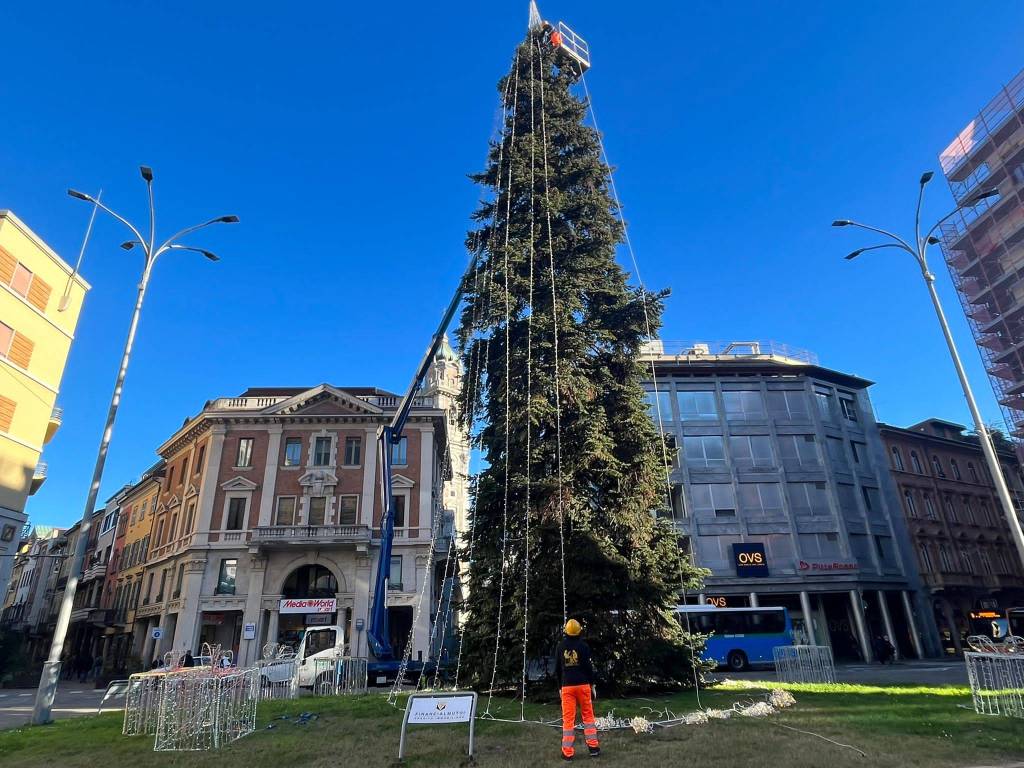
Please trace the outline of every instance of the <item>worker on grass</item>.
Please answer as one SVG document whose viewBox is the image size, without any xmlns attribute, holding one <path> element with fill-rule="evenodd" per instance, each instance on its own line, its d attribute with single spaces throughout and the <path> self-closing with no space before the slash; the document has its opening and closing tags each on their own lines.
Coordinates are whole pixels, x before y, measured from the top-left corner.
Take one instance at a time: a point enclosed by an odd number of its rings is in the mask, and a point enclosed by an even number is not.
<svg viewBox="0 0 1024 768">
<path fill-rule="evenodd" d="M 593 690 L 594 676 L 590 648 L 581 638 L 582 626 L 576 619 L 569 619 L 564 628 L 565 636 L 556 651 L 556 674 L 560 689 L 562 716 L 562 755 L 564 760 L 572 760 L 574 753 L 576 707 L 580 708 L 585 740 L 591 757 L 599 757 L 600 751 L 592 700 L 596 696 Z"/>
</svg>

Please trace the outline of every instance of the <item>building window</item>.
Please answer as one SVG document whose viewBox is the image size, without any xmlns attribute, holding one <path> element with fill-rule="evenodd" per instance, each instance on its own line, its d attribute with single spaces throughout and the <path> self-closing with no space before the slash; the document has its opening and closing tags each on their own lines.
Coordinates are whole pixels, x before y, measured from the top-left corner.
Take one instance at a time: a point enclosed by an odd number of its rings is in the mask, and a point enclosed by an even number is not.
<svg viewBox="0 0 1024 768">
<path fill-rule="evenodd" d="M 151 571 L 148 575 L 147 586 L 145 596 L 143 603 L 144 605 L 149 603 L 151 600 L 153 584 L 154 580 L 155 572 Z"/>
<path fill-rule="evenodd" d="M 199 447 L 197 459 L 193 471 L 194 475 L 198 475 L 202 471 L 204 463 L 205 455 L 205 444 Z"/>
<path fill-rule="evenodd" d="M 405 466 L 407 463 L 407 457 L 408 437 L 402 437 L 398 442 L 392 444 L 392 465 L 397 466 Z"/>
<path fill-rule="evenodd" d="M 357 520 L 358 495 L 345 495 L 340 497 L 339 502 L 339 525 L 355 525 Z"/>
<path fill-rule="evenodd" d="M 945 479 L 946 475 L 943 469 L 941 462 L 937 456 L 933 455 L 931 458 L 932 467 L 937 477 Z"/>
<path fill-rule="evenodd" d="M 717 420 L 718 416 L 714 391 L 677 391 L 677 401 L 681 420 Z"/>
<path fill-rule="evenodd" d="M 394 528 L 403 528 L 407 526 L 406 517 L 406 497 L 403 495 L 392 495 L 392 507 L 394 523 Z"/>
<path fill-rule="evenodd" d="M 390 562 L 388 585 L 391 590 L 403 590 L 402 575 L 402 556 L 392 556 Z"/>
<path fill-rule="evenodd" d="M 694 468 L 724 469 L 726 465 L 722 437 L 718 436 L 694 436 L 683 438 L 684 455 L 687 466 Z"/>
<path fill-rule="evenodd" d="M 362 438 L 350 436 L 345 439 L 344 466 L 359 466 L 361 463 L 361 452 Z"/>
<path fill-rule="evenodd" d="M 827 452 L 832 463 L 837 464 L 842 466 L 847 464 L 847 459 L 842 439 L 830 436 L 826 438 Z"/>
<path fill-rule="evenodd" d="M 931 497 L 930 494 L 924 493 L 925 517 L 931 520 L 938 520 L 938 516 Z"/>
<path fill-rule="evenodd" d="M 946 510 L 946 514 L 948 522 L 956 524 L 959 523 L 951 496 L 946 496 L 944 499 L 944 505 Z"/>
<path fill-rule="evenodd" d="M 236 583 L 237 559 L 222 559 L 220 564 L 216 594 L 234 595 L 236 591 Z"/>
<path fill-rule="evenodd" d="M 285 451 L 284 466 L 299 466 L 301 463 L 301 438 L 286 438 Z"/>
<path fill-rule="evenodd" d="M 969 553 L 966 549 L 960 549 L 960 558 L 962 567 L 964 572 L 972 574 L 975 574 L 975 569 Z"/>
<path fill-rule="evenodd" d="M 898 471 L 904 471 L 904 465 L 901 453 L 898 447 L 892 446 L 891 452 L 893 468 Z"/>
<path fill-rule="evenodd" d="M 158 523 L 155 541 L 158 546 L 163 544 L 164 521 L 162 518 Z"/>
<path fill-rule="evenodd" d="M 740 483 L 738 497 L 741 508 L 746 518 L 757 517 L 768 517 L 781 516 L 783 512 L 783 506 L 782 497 L 779 484 L 774 483 Z"/>
<path fill-rule="evenodd" d="M 943 543 L 939 545 L 940 567 L 942 572 L 949 573 L 954 571 L 952 560 L 951 553 L 947 545 Z"/>
<path fill-rule="evenodd" d="M 194 521 L 196 505 L 196 501 L 192 501 L 188 504 L 187 508 L 184 526 L 182 533 L 185 534 L 191 533 Z"/>
<path fill-rule="evenodd" d="M 694 513 L 699 513 L 705 516 L 724 517 L 735 517 L 737 505 L 735 491 L 733 485 L 724 483 L 708 484 L 697 483 L 690 486 L 692 504 Z"/>
<path fill-rule="evenodd" d="M 175 471 L 176 467 L 174 466 L 170 466 L 168 472 L 168 489 L 170 489 L 174 484 Z"/>
<path fill-rule="evenodd" d="M 853 399 L 845 397 L 840 397 L 839 400 L 842 414 L 845 419 L 852 422 L 858 422 L 858 417 L 856 403 Z"/>
<path fill-rule="evenodd" d="M 970 498 L 964 496 L 963 501 L 963 505 L 965 521 L 968 525 L 976 525 L 976 519 Z"/>
<path fill-rule="evenodd" d="M 820 416 L 823 421 L 829 422 L 833 421 L 832 402 L 832 396 L 827 392 L 815 391 L 815 399 L 817 403 Z"/>
<path fill-rule="evenodd" d="M 904 493 L 905 506 L 908 517 L 915 518 L 918 516 L 912 492 L 907 489 Z"/>
<path fill-rule="evenodd" d="M 251 467 L 252 458 L 253 438 L 240 438 L 239 440 L 235 466 L 240 468 Z"/>
<path fill-rule="evenodd" d="M 779 435 L 778 440 L 779 452 L 784 465 L 799 467 L 810 467 L 820 465 L 820 459 L 813 435 Z"/>
<path fill-rule="evenodd" d="M 308 525 L 315 526 L 321 526 L 325 524 L 326 508 L 326 497 L 320 496 L 309 498 L 309 514 Z"/>
<path fill-rule="evenodd" d="M 4 323 L 0 322 L 0 357 L 7 357 L 9 353 L 10 347 L 14 336 L 14 332 L 12 328 Z"/>
<path fill-rule="evenodd" d="M 993 573 L 993 567 L 988 552 L 984 549 L 979 549 L 979 560 L 983 573 L 990 575 Z"/>
<path fill-rule="evenodd" d="M 20 295 L 27 298 L 33 276 L 33 272 L 19 262 L 16 266 L 10 285 L 11 288 Z"/>
<path fill-rule="evenodd" d="M 185 566 L 183 562 L 179 566 L 173 594 L 172 595 L 174 599 L 180 597 Z"/>
<path fill-rule="evenodd" d="M 330 437 L 321 436 L 315 438 L 314 445 L 314 451 L 313 466 L 326 466 L 330 465 L 330 461 L 332 441 Z"/>
<path fill-rule="evenodd" d="M 979 482 L 978 474 L 974 464 L 969 462 L 967 466 L 970 477 L 972 482 L 977 483 Z"/>
<path fill-rule="evenodd" d="M 276 525 L 290 526 L 295 524 L 296 497 L 292 496 L 283 496 L 278 498 L 276 514 Z"/>
<path fill-rule="evenodd" d="M 801 390 L 769 390 L 767 394 L 768 414 L 777 419 L 806 421 L 809 415 L 807 404 L 807 398 L 805 392 Z"/>
<path fill-rule="evenodd" d="M 915 451 L 911 451 L 910 454 L 911 462 L 914 472 L 918 474 L 923 474 L 923 468 L 919 459 L 918 455 Z"/>
<path fill-rule="evenodd" d="M 868 464 L 867 453 L 867 447 L 865 443 L 855 441 L 851 441 L 851 445 L 854 462 L 858 464 Z"/>
<path fill-rule="evenodd" d="M 987 503 L 983 502 L 980 505 L 980 515 L 982 524 L 989 526 L 993 525 L 992 517 Z"/>
<path fill-rule="evenodd" d="M 723 400 L 727 418 L 732 419 L 753 419 L 765 417 L 765 407 L 761 391 L 723 391 Z"/>
<path fill-rule="evenodd" d="M 225 530 L 243 530 L 247 503 L 246 499 L 242 497 L 229 498 L 228 512 L 226 521 Z"/>
<path fill-rule="evenodd" d="M 666 390 L 660 390 L 656 392 L 652 391 L 645 392 L 645 400 L 648 406 L 648 411 L 651 418 L 657 426 L 664 422 L 673 420 L 671 405 L 670 392 Z"/>
<path fill-rule="evenodd" d="M 962 480 L 961 473 L 957 462 L 955 459 L 951 459 L 950 462 L 951 471 L 954 479 L 958 481 Z"/>
<path fill-rule="evenodd" d="M 742 469 L 763 468 L 769 468 L 775 466 L 770 437 L 766 436 L 739 436 L 729 438 L 730 452 L 737 467 Z"/>
</svg>

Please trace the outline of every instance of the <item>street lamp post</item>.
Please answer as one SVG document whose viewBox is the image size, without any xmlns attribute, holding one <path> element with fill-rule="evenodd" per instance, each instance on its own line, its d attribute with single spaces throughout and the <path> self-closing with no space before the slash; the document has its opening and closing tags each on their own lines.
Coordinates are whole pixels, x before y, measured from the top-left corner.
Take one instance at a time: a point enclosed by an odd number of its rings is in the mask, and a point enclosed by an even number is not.
<svg viewBox="0 0 1024 768">
<path fill-rule="evenodd" d="M 92 515 L 100 487 L 105 462 L 143 303 L 154 264 L 160 256 L 170 250 L 187 250 L 199 253 L 212 261 L 218 260 L 214 254 L 202 249 L 178 244 L 178 240 L 186 235 L 216 223 L 238 223 L 238 216 L 222 216 L 181 230 L 157 246 L 155 235 L 155 216 L 151 168 L 141 165 L 140 172 L 147 185 L 149 205 L 149 238 L 144 238 L 135 226 L 92 196 L 72 189 L 67 192 L 72 197 L 89 202 L 106 212 L 129 228 L 135 239 L 121 244 L 126 251 L 140 245 L 145 255 L 144 267 L 137 291 L 137 297 L 94 467 L 92 478 L 82 518 L 80 533 L 69 566 L 69 574 L 58 615 L 48 658 L 43 667 L 32 716 L 32 724 L 39 725 L 48 723 L 60 673 L 62 652 L 70 619 L 79 575 L 84 557 Z"/>
<path fill-rule="evenodd" d="M 995 188 L 983 190 L 968 198 L 940 220 L 922 237 L 920 223 L 924 189 L 933 176 L 933 172 L 929 171 L 921 175 L 915 219 L 915 237 L 913 247 L 902 238 L 891 232 L 849 220 L 835 220 L 832 225 L 836 227 L 853 226 L 882 235 L 891 241 L 859 249 L 844 257 L 850 261 L 865 252 L 885 248 L 896 248 L 910 253 L 916 260 L 926 285 L 938 320 L 975 426 L 986 462 L 990 471 L 1022 564 L 1024 564 L 1024 533 L 989 433 L 983 421 L 961 360 L 935 287 L 935 276 L 929 269 L 926 257 L 927 247 L 941 242 L 933 235 L 941 225 L 963 208 L 972 206 L 999 193 Z"/>
</svg>

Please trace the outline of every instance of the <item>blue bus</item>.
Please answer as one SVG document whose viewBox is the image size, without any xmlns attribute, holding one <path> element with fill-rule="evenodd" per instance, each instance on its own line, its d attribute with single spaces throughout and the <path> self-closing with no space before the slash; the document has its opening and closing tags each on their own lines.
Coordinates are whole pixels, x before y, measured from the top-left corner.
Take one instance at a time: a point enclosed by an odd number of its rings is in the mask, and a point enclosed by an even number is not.
<svg viewBox="0 0 1024 768">
<path fill-rule="evenodd" d="M 735 671 L 741 671 L 755 665 L 770 665 L 774 664 L 773 647 L 793 644 L 792 624 L 787 609 L 780 607 L 736 608 L 718 608 L 710 606 L 686 606 L 680 605 L 675 608 L 681 620 L 685 628 L 688 618 L 690 631 L 710 635 L 706 643 L 703 658 Z"/>
</svg>

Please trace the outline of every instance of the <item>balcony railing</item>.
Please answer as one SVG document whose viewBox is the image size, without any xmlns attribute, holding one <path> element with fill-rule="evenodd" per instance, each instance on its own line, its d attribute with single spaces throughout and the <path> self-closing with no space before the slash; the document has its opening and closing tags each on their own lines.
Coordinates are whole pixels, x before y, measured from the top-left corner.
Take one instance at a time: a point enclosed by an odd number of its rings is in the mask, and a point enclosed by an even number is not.
<svg viewBox="0 0 1024 768">
<path fill-rule="evenodd" d="M 48 443 L 62 424 L 63 413 L 63 409 L 59 407 L 53 407 L 47 426 L 44 438 L 44 444 Z"/>
<path fill-rule="evenodd" d="M 271 406 L 289 399 L 287 396 L 264 396 L 256 397 L 218 398 L 213 404 L 213 410 L 262 410 Z"/>
<path fill-rule="evenodd" d="M 768 340 L 744 341 L 676 341 L 655 339 L 643 345 L 640 352 L 641 357 L 660 359 L 673 358 L 689 362 L 705 359 L 710 360 L 746 358 L 751 359 L 780 359 L 815 365 L 819 364 L 817 356 L 811 351 Z"/>
<path fill-rule="evenodd" d="M 29 493 L 32 494 L 36 493 L 46 480 L 47 476 L 47 464 L 44 462 L 39 462 L 34 469 Z"/>
<path fill-rule="evenodd" d="M 251 537 L 251 543 L 273 544 L 278 543 L 310 543 L 339 542 L 370 542 L 370 530 L 368 526 L 362 525 L 285 525 L 283 526 L 263 526 L 253 529 Z"/>
</svg>

